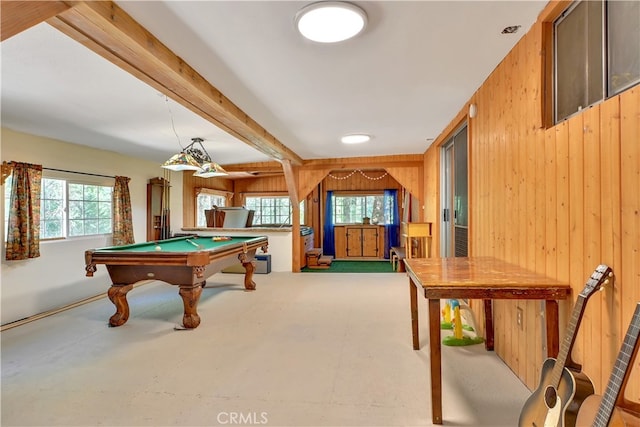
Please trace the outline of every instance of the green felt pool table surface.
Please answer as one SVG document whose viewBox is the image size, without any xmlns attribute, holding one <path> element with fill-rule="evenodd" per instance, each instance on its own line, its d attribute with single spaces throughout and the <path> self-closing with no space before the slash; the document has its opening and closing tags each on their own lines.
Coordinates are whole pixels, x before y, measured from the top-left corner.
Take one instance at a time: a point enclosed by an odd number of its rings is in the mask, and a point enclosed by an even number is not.
<svg viewBox="0 0 640 427">
<path fill-rule="evenodd" d="M 96 251 L 107 252 L 154 252 L 158 251 L 171 252 L 193 252 L 199 250 L 216 250 L 227 249 L 236 246 L 240 246 L 257 238 L 254 237 L 230 237 L 230 240 L 214 240 L 214 237 L 194 236 L 184 236 L 165 240 L 146 242 L 119 246 L 115 246 L 96 249 Z"/>
</svg>

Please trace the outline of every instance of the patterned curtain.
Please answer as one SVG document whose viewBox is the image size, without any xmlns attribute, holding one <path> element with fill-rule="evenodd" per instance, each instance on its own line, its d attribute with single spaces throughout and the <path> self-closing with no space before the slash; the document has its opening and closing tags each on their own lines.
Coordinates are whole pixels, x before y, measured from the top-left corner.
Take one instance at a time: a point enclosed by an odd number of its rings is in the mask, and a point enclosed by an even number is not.
<svg viewBox="0 0 640 427">
<path fill-rule="evenodd" d="M 132 213 L 130 195 L 128 184 L 130 180 L 130 177 L 116 176 L 115 181 L 113 196 L 114 201 L 113 206 L 114 211 L 113 218 L 113 245 L 122 245 L 134 243 L 134 238 L 132 222 Z"/>
<path fill-rule="evenodd" d="M 17 162 L 12 162 L 13 170 L 12 184 L 8 220 L 8 227 L 6 247 L 6 260 L 21 260 L 39 257 L 40 211 L 41 186 L 42 178 L 42 166 Z"/>
</svg>

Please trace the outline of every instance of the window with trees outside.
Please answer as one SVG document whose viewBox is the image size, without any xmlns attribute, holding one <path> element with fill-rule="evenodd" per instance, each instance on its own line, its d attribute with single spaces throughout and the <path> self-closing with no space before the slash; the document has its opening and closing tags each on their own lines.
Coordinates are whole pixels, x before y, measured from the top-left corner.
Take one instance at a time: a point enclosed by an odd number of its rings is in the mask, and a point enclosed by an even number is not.
<svg viewBox="0 0 640 427">
<path fill-rule="evenodd" d="M 371 224 L 385 224 L 384 199 L 384 193 L 373 193 L 371 194 L 334 194 L 333 210 L 334 208 L 333 216 L 334 224 L 347 224 L 362 223 L 365 217 L 370 218 Z M 393 220 L 393 213 L 391 212 L 386 215 L 392 223 Z"/>
<path fill-rule="evenodd" d="M 103 234 L 112 234 L 112 201 L 113 187 L 72 181 L 61 179 L 43 177 L 41 188 L 41 201 L 40 240 Z M 5 181 L 5 229 L 7 231 L 11 192 L 11 176 Z"/>
<path fill-rule="evenodd" d="M 245 209 L 254 210 L 253 226 L 268 225 L 291 225 L 292 208 L 288 196 L 245 196 Z M 300 201 L 300 224 L 304 224 L 304 201 Z"/>
<path fill-rule="evenodd" d="M 554 66 L 555 122 L 558 122 L 598 102 L 615 95 L 639 83 L 640 79 L 640 1 L 630 1 L 580 0 L 573 3 L 554 23 Z"/>
<path fill-rule="evenodd" d="M 227 198 L 225 194 L 208 189 L 202 189 L 197 196 L 196 203 L 197 211 L 196 220 L 196 227 L 207 227 L 205 212 L 203 211 L 211 209 L 213 207 L 225 207 Z"/>
</svg>

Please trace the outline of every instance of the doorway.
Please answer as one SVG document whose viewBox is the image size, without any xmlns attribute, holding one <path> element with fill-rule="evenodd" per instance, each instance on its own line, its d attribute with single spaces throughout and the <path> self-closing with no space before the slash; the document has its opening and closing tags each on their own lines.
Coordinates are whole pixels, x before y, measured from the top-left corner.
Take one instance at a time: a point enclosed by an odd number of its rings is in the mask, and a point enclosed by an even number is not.
<svg viewBox="0 0 640 427">
<path fill-rule="evenodd" d="M 442 198 L 441 203 L 442 207 L 441 224 L 442 235 L 441 242 L 441 257 L 468 257 L 468 182 L 467 125 L 465 124 L 443 145 L 441 159 L 442 164 L 441 173 L 442 186 L 441 190 Z"/>
</svg>

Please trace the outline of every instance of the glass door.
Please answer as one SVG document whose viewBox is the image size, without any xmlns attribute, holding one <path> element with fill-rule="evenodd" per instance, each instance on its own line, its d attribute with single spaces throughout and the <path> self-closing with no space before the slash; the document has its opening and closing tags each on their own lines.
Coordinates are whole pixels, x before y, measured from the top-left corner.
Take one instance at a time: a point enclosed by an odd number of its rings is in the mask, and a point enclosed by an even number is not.
<svg viewBox="0 0 640 427">
<path fill-rule="evenodd" d="M 468 172 L 467 143 L 467 128 L 466 124 L 451 137 L 443 147 L 442 156 L 442 180 L 442 198 L 441 202 L 442 206 L 441 227 L 442 232 L 441 245 L 441 257 L 451 257 L 455 256 L 464 257 L 468 256 Z"/>
</svg>

